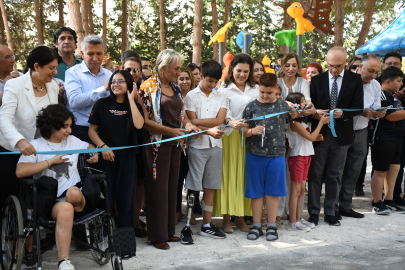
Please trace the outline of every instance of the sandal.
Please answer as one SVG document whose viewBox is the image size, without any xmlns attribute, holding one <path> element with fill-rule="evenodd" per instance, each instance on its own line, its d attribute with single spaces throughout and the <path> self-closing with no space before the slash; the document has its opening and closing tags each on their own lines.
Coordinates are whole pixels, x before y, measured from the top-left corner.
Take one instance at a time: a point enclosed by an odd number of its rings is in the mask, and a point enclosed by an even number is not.
<svg viewBox="0 0 405 270">
<path fill-rule="evenodd" d="M 253 217 L 251 216 L 244 216 L 244 218 L 246 225 L 252 225 L 253 223 Z"/>
<path fill-rule="evenodd" d="M 139 238 L 143 238 L 147 236 L 147 232 L 143 227 L 141 224 L 136 224 L 134 229 L 135 231 L 135 236 Z"/>
<path fill-rule="evenodd" d="M 261 236 L 263 236 L 263 232 L 261 228 L 254 226 L 252 226 L 250 232 L 249 230 L 248 236 L 250 235 L 254 235 L 255 237 L 256 238 L 251 238 L 247 237 L 248 240 L 256 240 Z"/>
<path fill-rule="evenodd" d="M 268 226 L 266 230 L 266 236 L 267 241 L 273 241 L 278 239 L 278 237 L 277 228 L 272 226 Z M 273 235 L 277 238 L 269 240 L 267 237 L 268 236 L 270 235 Z"/>
</svg>

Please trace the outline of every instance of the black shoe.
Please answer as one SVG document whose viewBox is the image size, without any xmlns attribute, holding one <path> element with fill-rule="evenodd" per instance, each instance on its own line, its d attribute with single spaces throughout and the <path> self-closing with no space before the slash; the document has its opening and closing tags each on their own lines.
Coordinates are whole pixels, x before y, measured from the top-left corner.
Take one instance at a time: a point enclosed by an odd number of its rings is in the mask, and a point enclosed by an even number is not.
<svg viewBox="0 0 405 270">
<path fill-rule="evenodd" d="M 398 198 L 394 198 L 394 203 L 399 206 L 405 206 L 405 200 L 403 198 L 399 197 Z"/>
<path fill-rule="evenodd" d="M 404 209 L 400 207 L 392 200 L 384 200 L 384 203 L 387 208 L 393 213 L 399 213 L 403 214 L 405 213 L 405 209 Z"/>
<path fill-rule="evenodd" d="M 202 209 L 200 204 L 198 203 L 199 204 L 194 204 L 193 211 L 194 214 L 202 215 Z"/>
<path fill-rule="evenodd" d="M 348 210 L 350 211 L 339 210 L 340 215 L 342 216 L 356 218 L 363 218 L 365 217 L 364 214 L 359 213 L 355 211 L 352 209 Z"/>
<path fill-rule="evenodd" d="M 319 216 L 315 214 L 311 214 L 309 219 L 307 220 L 309 223 L 313 223 L 316 227 L 318 224 L 319 220 Z"/>
<path fill-rule="evenodd" d="M 337 219 L 335 216 L 327 215 L 325 215 L 324 220 L 326 222 L 330 225 L 333 226 L 340 226 L 341 224 Z"/>
<path fill-rule="evenodd" d="M 193 234 L 190 228 L 190 227 L 187 227 L 187 226 L 182 229 L 180 237 L 181 241 L 182 244 L 189 245 L 194 244 L 194 242 L 192 236 Z"/>
<path fill-rule="evenodd" d="M 363 190 L 363 188 L 356 188 L 355 191 L 355 196 L 359 197 L 364 196 L 365 196 L 365 194 Z"/>
<path fill-rule="evenodd" d="M 200 231 L 200 235 L 203 236 L 207 236 L 212 238 L 221 239 L 226 238 L 225 232 L 224 234 L 216 225 L 215 225 L 211 223 L 210 226 L 211 227 L 204 227 L 202 226 Z"/>
<path fill-rule="evenodd" d="M 338 220 L 342 220 L 342 216 L 340 214 L 338 210 L 335 210 L 335 218 Z"/>
<path fill-rule="evenodd" d="M 372 200 L 372 205 L 373 207 L 372 212 L 378 215 L 390 215 L 390 211 L 391 212 L 384 203 L 380 200 L 379 202 L 375 203 Z"/>
</svg>

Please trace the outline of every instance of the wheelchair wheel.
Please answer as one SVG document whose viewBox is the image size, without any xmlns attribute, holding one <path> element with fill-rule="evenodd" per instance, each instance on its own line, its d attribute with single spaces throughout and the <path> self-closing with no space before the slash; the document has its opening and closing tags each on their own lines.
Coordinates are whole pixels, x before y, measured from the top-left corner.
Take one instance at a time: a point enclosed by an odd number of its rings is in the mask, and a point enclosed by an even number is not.
<svg viewBox="0 0 405 270">
<path fill-rule="evenodd" d="M 109 250 L 109 246 L 108 229 L 110 222 L 107 217 L 103 216 L 99 216 L 90 221 L 88 227 L 88 231 L 89 229 L 88 235 L 90 235 L 90 238 L 88 238 L 89 244 L 96 248 L 106 252 L 104 254 L 100 252 L 90 249 L 93 257 L 98 264 L 103 265 L 107 264 L 110 260 L 111 254 Z"/>
<path fill-rule="evenodd" d="M 114 256 L 113 263 L 113 270 L 123 270 L 122 262 L 121 258 L 120 258 L 116 256 Z"/>
<path fill-rule="evenodd" d="M 20 237 L 24 235 L 23 224 L 23 218 L 22 213 L 21 206 L 16 196 L 11 196 L 7 198 L 4 208 L 3 217 L 1 221 L 1 258 L 0 262 L 3 270 L 9 270 L 14 270 L 12 269 L 20 270 L 22 261 L 24 244 L 24 237 Z"/>
</svg>

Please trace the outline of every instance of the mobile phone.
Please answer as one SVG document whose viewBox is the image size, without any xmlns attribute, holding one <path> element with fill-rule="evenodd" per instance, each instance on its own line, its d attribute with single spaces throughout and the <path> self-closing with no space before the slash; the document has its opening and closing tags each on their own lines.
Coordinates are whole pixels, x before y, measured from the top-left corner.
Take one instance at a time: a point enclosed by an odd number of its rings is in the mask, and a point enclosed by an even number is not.
<svg viewBox="0 0 405 270">
<path fill-rule="evenodd" d="M 310 109 L 312 105 L 312 102 L 308 103 L 304 108 L 304 110 Z"/>
</svg>

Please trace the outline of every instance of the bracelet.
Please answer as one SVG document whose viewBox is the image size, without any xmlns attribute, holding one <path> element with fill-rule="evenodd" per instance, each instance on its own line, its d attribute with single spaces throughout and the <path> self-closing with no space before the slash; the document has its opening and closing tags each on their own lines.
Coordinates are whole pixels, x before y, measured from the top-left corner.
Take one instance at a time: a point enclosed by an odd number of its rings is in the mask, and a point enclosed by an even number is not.
<svg viewBox="0 0 405 270">
<path fill-rule="evenodd" d="M 106 144 L 105 143 L 101 146 L 97 148 L 103 148 Z"/>
<path fill-rule="evenodd" d="M 47 162 L 48 166 L 49 169 L 50 166 L 48 160 L 44 160 Z"/>
</svg>

